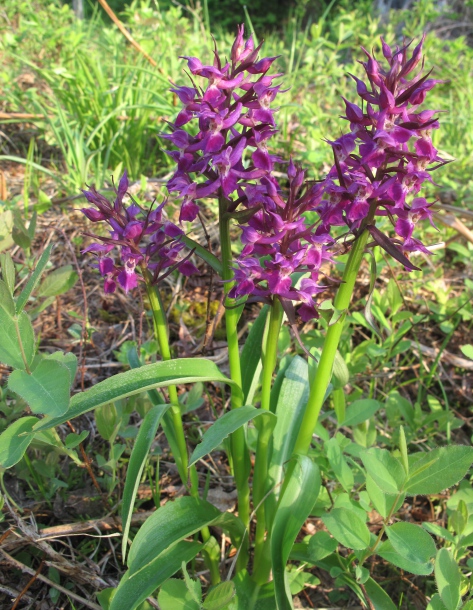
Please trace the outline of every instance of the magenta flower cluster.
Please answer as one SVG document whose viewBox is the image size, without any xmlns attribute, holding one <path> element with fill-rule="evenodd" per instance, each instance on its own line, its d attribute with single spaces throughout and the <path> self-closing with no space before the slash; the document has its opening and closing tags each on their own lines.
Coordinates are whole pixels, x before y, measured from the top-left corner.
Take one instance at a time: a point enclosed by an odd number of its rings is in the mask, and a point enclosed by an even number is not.
<svg viewBox="0 0 473 610">
<path fill-rule="evenodd" d="M 223 212 L 241 221 L 243 251 L 236 261 L 235 282 L 229 296 L 235 298 L 250 295 L 261 300 L 268 300 L 274 296 L 284 301 L 303 302 L 300 312 L 305 320 L 316 316 L 314 297 L 323 289 L 317 284 L 320 264 L 328 258 L 327 249 L 332 240 L 325 230 L 313 230 L 302 213 L 312 208 L 312 193 L 304 187 L 304 173 L 291 163 L 289 169 L 290 192 L 286 198 L 273 172 L 274 164 L 282 161 L 268 151 L 268 141 L 276 132 L 274 100 L 282 88 L 272 82 L 282 74 L 267 74 L 276 57 L 258 58 L 261 45 L 256 48 L 251 38 L 244 40 L 244 29 L 241 25 L 232 48 L 229 62 L 224 63 L 215 49 L 213 65 L 204 65 L 195 57 L 186 57 L 192 77 L 202 78 L 206 86 L 200 88 L 192 79 L 193 87 L 176 87 L 171 90 L 177 94 L 184 107 L 172 125 L 173 133 L 161 136 L 174 144 L 178 150 L 168 151 L 177 163 L 177 168 L 167 185 L 170 192 L 182 197 L 181 220 L 194 220 L 199 210 L 198 200 L 212 195 L 219 198 Z M 293 286 L 292 277 L 295 272 L 309 273 L 298 289 Z M 194 137 L 181 127 L 192 121 L 199 125 Z"/>
<path fill-rule="evenodd" d="M 155 284 L 176 268 L 185 275 L 190 275 L 198 271 L 188 259 L 188 253 L 182 253 L 185 246 L 179 239 L 183 234 L 183 230 L 163 217 L 164 202 L 155 209 L 145 210 L 134 201 L 127 206 L 122 202 L 128 189 L 128 180 L 126 170 L 116 190 L 116 196 L 113 202 L 108 200 L 93 187 L 83 193 L 87 200 L 96 207 L 81 210 L 91 222 L 105 222 L 110 226 L 109 237 L 91 235 L 97 240 L 82 251 L 97 254 L 97 267 L 104 280 L 105 293 L 113 293 L 118 284 L 127 292 L 137 286 L 139 276 L 136 272 L 137 266 L 149 269 Z M 119 256 L 118 260 L 113 256 L 114 250 L 118 250 Z"/>
<path fill-rule="evenodd" d="M 418 250 L 427 251 L 421 242 L 413 237 L 415 225 L 420 220 L 428 219 L 432 223 L 431 203 L 417 196 L 424 182 L 432 180 L 429 172 L 444 163 L 432 143 L 431 134 L 439 125 L 435 111 L 421 109 L 427 93 L 440 81 L 428 78 L 429 74 L 422 76 L 422 69 L 410 79 L 422 59 L 423 39 L 408 56 L 408 45 L 393 50 L 382 39 L 382 52 L 389 66 L 385 70 L 374 57 L 363 48 L 368 61 L 362 62 L 367 78 L 365 82 L 351 75 L 356 82 L 361 105 L 344 100 L 346 109 L 345 119 L 350 123 L 350 131 L 331 143 L 336 161 L 325 181 L 324 196 L 316 209 L 320 216 L 322 224 L 328 231 L 332 226 L 347 225 L 355 234 L 367 217 L 373 225 L 367 225 L 377 241 L 380 233 L 374 229 L 374 216 L 388 216 L 397 235 L 389 251 L 394 254 L 400 248 L 399 260 L 404 260 L 401 255 Z M 379 242 L 383 248 L 387 242 Z"/>
<path fill-rule="evenodd" d="M 282 303 L 300 302 L 298 312 L 304 321 L 317 316 L 315 297 L 324 289 L 319 283 L 320 265 L 329 259 L 334 242 L 331 232 L 334 227 L 345 226 L 353 237 L 366 227 L 377 242 L 406 266 L 413 268 L 405 254 L 425 247 L 413 235 L 415 223 L 426 218 L 432 222 L 431 204 L 418 195 L 423 182 L 430 179 L 431 164 L 443 164 L 432 143 L 431 132 L 439 126 L 434 111 L 420 109 L 428 92 L 438 82 L 415 71 L 421 62 L 422 40 L 409 57 L 409 44 L 393 50 L 382 40 L 382 52 L 388 64 L 387 70 L 366 50 L 367 61 L 362 63 L 366 73 L 366 82 L 355 77 L 360 106 L 345 100 L 346 118 L 350 125 L 350 132 L 329 143 L 333 148 L 335 163 L 325 179 L 309 188 L 304 183 L 304 172 L 290 162 L 287 173 L 288 193 L 284 194 L 273 172 L 274 164 L 280 160 L 268 152 L 268 141 L 276 132 L 274 101 L 282 86 L 272 84 L 280 74 L 267 74 L 276 57 L 259 59 L 251 37 L 245 41 L 242 25 L 231 50 L 230 62 L 224 63 L 215 49 L 213 65 L 203 65 L 198 58 L 186 57 L 192 77 L 192 87 L 176 87 L 172 89 L 184 105 L 172 126 L 172 134 L 162 136 L 174 144 L 178 150 L 168 151 L 177 163 L 177 169 L 168 183 L 168 190 L 182 198 L 181 220 L 193 220 L 199 212 L 198 199 L 214 196 L 224 203 L 223 210 L 241 220 L 243 250 L 236 261 L 235 282 L 229 295 L 234 298 L 250 296 L 260 300 L 280 299 Z M 375 216 L 388 216 L 398 237 L 391 240 L 375 228 Z M 319 222 L 310 226 L 304 212 L 318 212 Z M 198 124 L 197 134 L 192 136 L 182 127 L 192 121 Z M 307 274 L 297 287 L 292 280 L 296 272 Z M 201 89 L 194 81 L 194 77 L 201 77 L 205 83 Z"/>
<path fill-rule="evenodd" d="M 175 147 L 167 153 L 176 161 L 176 170 L 167 184 L 168 191 L 181 199 L 180 222 L 193 221 L 199 213 L 199 200 L 208 197 L 218 197 L 220 214 L 237 220 L 241 229 L 242 251 L 235 261 L 235 281 L 229 293 L 230 298 L 248 297 L 268 302 L 278 297 L 287 312 L 293 312 L 292 304 L 298 303 L 298 313 L 304 321 L 317 316 L 316 299 L 324 287 L 319 282 L 321 265 L 330 260 L 336 241 L 334 227 L 346 227 L 343 237 L 348 244 L 365 229 L 369 230 L 374 240 L 407 268 L 414 268 L 408 258 L 410 252 L 427 249 L 413 236 L 416 223 L 427 218 L 433 225 L 431 204 L 419 194 L 424 181 L 432 181 L 430 172 L 444 163 L 432 143 L 431 134 L 439 126 L 435 111 L 421 108 L 427 94 L 438 82 L 423 73 L 422 47 L 424 39 L 409 53 L 410 43 L 392 50 L 382 39 L 382 52 L 387 63 L 387 68 L 365 50 L 365 81 L 353 76 L 360 101 L 357 105 L 345 99 L 345 118 L 351 130 L 330 143 L 333 149 L 334 165 L 323 180 L 308 185 L 302 170 L 289 161 L 284 190 L 275 176 L 274 165 L 282 161 L 268 151 L 268 143 L 277 131 L 274 102 L 282 86 L 273 82 L 282 74 L 268 74 L 276 57 L 258 58 L 261 45 L 255 47 L 252 37 L 244 39 L 244 27 L 240 26 L 228 61 L 223 61 L 215 48 L 212 65 L 205 65 L 196 57 L 186 57 L 191 86 L 175 86 L 171 89 L 181 101 L 182 109 L 170 125 L 172 133 L 161 135 Z M 92 222 L 105 221 L 111 226 L 110 236 L 86 248 L 98 255 L 98 267 L 105 280 L 105 291 L 112 292 L 118 283 L 127 291 L 137 285 L 136 265 L 143 265 L 152 269 L 155 281 L 175 268 L 189 276 L 196 268 L 183 256 L 182 229 L 162 218 L 163 204 L 149 213 L 133 203 L 126 209 L 122 201 L 128 185 L 125 173 L 118 187 L 115 203 L 109 202 L 94 189 L 83 193 L 97 209 L 83 209 Z M 391 239 L 375 227 L 376 216 L 386 216 L 394 226 L 395 237 Z M 121 261 L 118 265 L 109 255 L 115 246 L 120 250 Z M 309 223 L 307 212 L 317 212 L 318 222 Z M 298 284 L 293 278 L 304 277 Z"/>
</svg>

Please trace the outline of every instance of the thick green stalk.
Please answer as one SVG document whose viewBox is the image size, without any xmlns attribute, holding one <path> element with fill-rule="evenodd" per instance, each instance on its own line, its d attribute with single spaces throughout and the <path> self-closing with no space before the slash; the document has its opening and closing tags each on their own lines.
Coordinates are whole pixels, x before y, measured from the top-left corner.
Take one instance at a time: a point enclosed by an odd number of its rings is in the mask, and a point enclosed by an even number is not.
<svg viewBox="0 0 473 610">
<path fill-rule="evenodd" d="M 231 435 L 231 449 L 235 481 L 238 495 L 238 509 L 239 515 L 244 524 L 248 529 L 250 520 L 249 503 L 250 494 L 249 487 L 250 462 L 246 439 L 245 430 L 242 426 Z M 230 376 L 235 383 L 231 389 L 231 409 L 240 408 L 243 404 L 243 399 L 241 369 L 237 326 L 239 318 L 239 310 L 234 307 L 234 301 L 226 297 L 225 317 L 230 371 Z M 225 296 L 229 292 L 233 284 L 232 256 L 230 234 L 230 219 L 226 213 L 227 201 L 220 196 L 219 205 L 219 226 L 224 286 Z M 240 553 L 237 565 L 241 570 L 247 564 L 247 557 Z"/>
<path fill-rule="evenodd" d="M 179 450 L 179 455 L 174 455 L 182 483 L 187 487 L 190 473 L 190 495 L 199 498 L 198 477 L 195 465 L 191 466 L 188 474 L 188 453 L 176 386 L 170 384 L 168 388 L 171 405 L 170 411 L 176 440 Z M 159 344 L 162 358 L 167 361 L 172 359 L 169 343 L 167 324 L 159 292 L 152 284 L 152 278 L 149 271 L 143 267 L 142 271 L 153 316 L 155 336 Z M 218 562 L 209 560 L 208 565 L 211 575 L 212 584 L 217 584 L 221 581 Z M 210 532 L 207 526 L 201 529 L 202 541 L 207 542 L 210 538 Z"/>
<path fill-rule="evenodd" d="M 269 550 L 265 542 L 266 523 L 264 498 L 267 491 L 267 480 L 269 464 L 269 447 L 272 429 L 268 427 L 259 419 L 259 430 L 257 447 L 255 459 L 255 466 L 253 484 L 253 500 L 257 517 L 255 540 L 254 577 L 259 584 L 264 584 L 268 579 L 270 567 L 270 560 L 267 555 Z M 276 365 L 278 340 L 282 321 L 283 311 L 279 300 L 274 299 L 271 309 L 263 355 L 262 389 L 261 400 L 261 408 L 269 411 L 273 373 Z"/>
<path fill-rule="evenodd" d="M 320 360 L 317 369 L 315 377 L 310 389 L 310 393 L 304 416 L 295 445 L 294 452 L 306 455 L 309 450 L 312 437 L 331 377 L 335 358 L 356 280 L 362 260 L 369 233 L 366 229 L 356 240 L 351 251 L 346 265 L 341 284 L 338 289 L 334 302 L 334 309 L 341 314 L 335 322 L 329 326 L 325 339 Z"/>
</svg>

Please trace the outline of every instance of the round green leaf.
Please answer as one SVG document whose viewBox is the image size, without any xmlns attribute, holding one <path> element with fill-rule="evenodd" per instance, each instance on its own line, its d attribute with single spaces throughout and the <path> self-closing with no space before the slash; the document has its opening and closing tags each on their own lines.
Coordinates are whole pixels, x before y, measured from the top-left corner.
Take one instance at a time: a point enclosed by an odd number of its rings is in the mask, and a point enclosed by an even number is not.
<svg viewBox="0 0 473 610">
<path fill-rule="evenodd" d="M 410 472 L 405 489 L 407 495 L 425 495 L 438 493 L 458 483 L 465 475 L 473 462 L 473 447 L 461 445 L 451 445 L 420 454 L 418 453 L 409 455 Z"/>
<path fill-rule="evenodd" d="M 448 610 L 457 610 L 461 599 L 461 572 L 458 565 L 450 551 L 445 548 L 441 548 L 437 554 L 435 564 L 435 578 L 439 594 L 443 602 Z"/>
<path fill-rule="evenodd" d="M 34 413 L 40 413 L 52 416 L 60 416 L 68 410 L 70 395 L 70 373 L 68 367 L 55 360 L 43 359 L 30 375 L 22 370 L 13 371 L 9 378 L 8 387 L 24 399 Z"/>
<path fill-rule="evenodd" d="M 10 468 L 21 460 L 26 450 L 34 438 L 33 434 L 26 434 L 31 432 L 34 425 L 38 422 L 38 418 L 29 416 L 21 418 L 16 421 L 7 428 L 0 436 L 0 465 L 4 468 Z"/>
<path fill-rule="evenodd" d="M 406 522 L 398 522 L 386 528 L 386 533 L 395 551 L 410 561 L 422 563 L 427 563 L 435 556 L 436 550 L 435 542 L 428 532 L 420 526 Z"/>
<path fill-rule="evenodd" d="M 402 491 L 406 476 L 404 469 L 400 461 L 391 455 L 387 450 L 374 448 L 362 452 L 360 456 L 368 473 L 383 492 L 390 494 L 397 494 Z"/>
<path fill-rule="evenodd" d="M 366 524 L 356 512 L 346 508 L 336 508 L 322 516 L 322 520 L 326 527 L 336 540 L 348 549 L 363 550 L 369 546 L 370 542 L 370 533 Z"/>
</svg>

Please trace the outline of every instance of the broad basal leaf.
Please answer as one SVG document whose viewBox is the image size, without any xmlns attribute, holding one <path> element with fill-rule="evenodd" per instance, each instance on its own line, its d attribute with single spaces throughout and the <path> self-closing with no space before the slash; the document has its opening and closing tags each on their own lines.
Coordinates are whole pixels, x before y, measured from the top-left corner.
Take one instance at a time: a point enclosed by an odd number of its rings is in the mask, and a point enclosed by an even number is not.
<svg viewBox="0 0 473 610">
<path fill-rule="evenodd" d="M 115 375 L 72 397 L 68 411 L 61 417 L 43 419 L 36 429 L 38 430 L 50 428 L 65 422 L 104 404 L 155 388 L 178 384 L 192 383 L 198 381 L 217 381 L 232 384 L 233 382 L 224 376 L 212 361 L 201 358 L 188 358 L 154 363 Z"/>
<path fill-rule="evenodd" d="M 30 375 L 22 370 L 16 370 L 11 373 L 8 383 L 8 387 L 24 399 L 34 413 L 40 413 L 54 417 L 60 416 L 67 411 L 69 405 L 71 380 L 69 368 L 56 360 L 43 359 Z"/>
<path fill-rule="evenodd" d="M 308 456 L 296 455 L 288 468 L 286 476 L 288 480 L 278 506 L 273 525 L 271 537 L 271 554 L 276 601 L 278 610 L 293 610 L 292 598 L 286 573 L 286 564 L 294 542 L 302 526 L 309 515 L 320 491 L 321 479 L 318 467 Z"/>
</svg>

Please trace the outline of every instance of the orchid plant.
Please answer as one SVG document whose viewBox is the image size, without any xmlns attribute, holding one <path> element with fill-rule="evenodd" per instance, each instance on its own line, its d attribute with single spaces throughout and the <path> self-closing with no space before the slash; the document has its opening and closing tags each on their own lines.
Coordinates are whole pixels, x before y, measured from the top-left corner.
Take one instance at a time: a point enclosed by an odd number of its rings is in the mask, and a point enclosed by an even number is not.
<svg viewBox="0 0 473 610">
<path fill-rule="evenodd" d="M 288 570 L 288 560 L 320 567 L 354 590 L 365 607 L 387 610 L 398 607 L 373 579 L 365 562 L 376 553 L 396 566 L 416 574 L 429 574 L 436 569 L 438 608 L 456 609 L 441 584 L 440 569 L 457 575 L 459 569 L 448 550 L 438 551 L 429 533 L 417 525 L 392 521 L 406 496 L 436 493 L 459 482 L 473 462 L 471 447 L 453 446 L 409 454 L 402 428 L 398 452 L 363 447 L 336 432 L 332 438 L 318 418 L 333 389 L 334 365 L 358 274 L 367 248 L 379 246 L 406 270 L 417 269 L 408 257 L 414 252 L 431 253 L 415 234 L 416 223 L 427 220 L 432 224 L 432 204 L 420 192 L 433 171 L 444 164 L 431 140 L 432 131 L 439 128 L 436 110 L 424 109 L 425 96 L 439 82 L 424 73 L 423 38 L 412 51 L 410 42 L 392 48 L 381 39 L 382 62 L 363 48 L 365 80 L 353 76 L 359 102 L 344 101 L 347 132 L 326 144 L 333 148 L 333 167 L 317 180 L 307 180 L 306 171 L 291 159 L 284 160 L 269 151 L 271 140 L 277 132 L 277 96 L 283 94 L 280 73 L 272 72 L 276 57 L 259 58 L 262 44 L 256 46 L 240 26 L 227 61 L 215 47 L 211 64 L 186 56 L 189 83 L 171 88 L 183 106 L 163 135 L 176 168 L 167 185 L 170 197 L 180 201 L 179 226 L 166 217 L 166 201 L 146 209 L 127 195 L 129 186 L 126 171 L 111 202 L 92 187 L 83 194 L 91 206 L 81 210 L 92 223 L 109 229 L 91 235 L 95 241 L 84 250 L 93 254 L 107 294 L 119 289 L 132 293 L 142 285 L 147 294 L 161 360 L 144 366 L 135 352 L 129 354 L 131 368 L 49 409 L 37 405 L 33 394 L 22 389 L 21 382 L 45 383 L 38 371 L 46 359 L 32 369 L 32 357 L 11 363 L 1 350 L 0 360 L 21 369 L 12 374 L 11 389 L 27 400 L 33 412 L 46 413 L 46 419 L 26 418 L 20 432 L 38 433 L 111 401 L 147 390 L 153 406 L 142 422 L 129 463 L 122 504 L 123 559 L 128 558 L 128 570 L 117 587 L 101 600 L 111 610 L 137 609 L 160 586 L 158 601 L 163 610 L 179 607 L 217 609 L 292 608 L 294 570 Z M 159 282 L 174 271 L 193 276 L 198 255 L 220 275 L 225 296 L 225 322 L 230 376 L 225 376 L 210 359 L 173 359 Z M 158 425 L 163 427 L 187 494 L 158 508 L 139 530 L 128 549 L 130 526 L 136 492 Z M 230 387 L 229 410 L 210 426 L 189 458 L 189 444 L 184 431 L 178 384 L 219 381 Z M 277 372 L 278 340 L 285 319 L 299 338 L 297 325 L 318 319 L 327 291 L 337 287 L 321 351 L 307 351 L 308 361 L 296 356 Z M 238 496 L 236 514 L 222 512 L 203 498 L 196 462 L 225 445 Z M 189 224 L 198 220 L 206 198 L 218 199 L 220 242 L 220 258 L 186 235 Z M 264 304 L 241 351 L 237 326 L 245 303 Z M 212 586 L 202 602 L 200 582 L 191 579 L 185 566 L 199 554 L 204 558 Z M 316 512 L 327 529 L 296 543 L 306 519 Z M 321 473 L 332 475 L 338 487 L 335 500 L 324 504 Z M 30 289 L 26 296 L 22 293 L 8 312 L 17 330 Z M 382 527 L 374 537 L 362 516 L 374 509 L 382 516 Z M 328 277 L 333 263 L 348 253 L 342 278 Z M 356 459 L 357 483 L 347 475 L 346 453 Z M 214 527 L 221 528 L 231 540 L 233 552 L 217 541 Z M 247 428 L 253 420 L 257 439 L 251 453 Z M 344 410 L 335 410 L 339 426 L 345 421 Z M 238 234 L 239 254 L 233 255 L 232 241 Z M 183 581 L 167 580 L 181 569 Z M 167 387 L 165 400 L 155 389 Z M 68 366 L 57 357 L 55 366 Z"/>
</svg>

